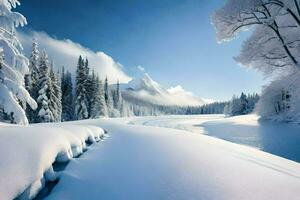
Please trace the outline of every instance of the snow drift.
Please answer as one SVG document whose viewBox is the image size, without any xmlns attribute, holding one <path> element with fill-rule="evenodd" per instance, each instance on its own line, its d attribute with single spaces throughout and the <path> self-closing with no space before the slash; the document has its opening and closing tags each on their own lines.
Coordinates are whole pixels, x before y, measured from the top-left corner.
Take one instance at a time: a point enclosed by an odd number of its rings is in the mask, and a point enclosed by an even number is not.
<svg viewBox="0 0 300 200">
<path fill-rule="evenodd" d="M 85 126 L 66 124 L 61 125 L 55 124 L 41 124 L 28 127 L 3 124 L 0 124 L 0 142 L 1 158 L 0 167 L 0 200 L 6 200 L 13 199 L 17 197 L 20 199 L 30 199 L 34 198 L 47 182 L 56 180 L 60 174 L 54 171 L 53 167 L 53 163 L 61 163 L 68 162 L 71 158 L 76 157 L 83 153 L 89 143 L 93 143 L 100 140 L 104 135 L 103 129 L 93 126 Z"/>
</svg>

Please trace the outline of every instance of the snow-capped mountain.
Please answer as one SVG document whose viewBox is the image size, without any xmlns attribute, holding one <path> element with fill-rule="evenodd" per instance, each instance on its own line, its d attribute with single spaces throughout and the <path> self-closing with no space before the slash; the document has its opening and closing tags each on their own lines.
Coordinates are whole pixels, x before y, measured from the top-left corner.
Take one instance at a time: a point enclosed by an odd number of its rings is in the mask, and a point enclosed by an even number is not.
<svg viewBox="0 0 300 200">
<path fill-rule="evenodd" d="M 132 80 L 127 84 L 123 85 L 122 88 L 123 89 L 122 93 L 125 99 L 138 101 L 150 103 L 160 105 L 168 105 L 189 106 L 196 106 L 205 104 L 207 102 L 200 98 L 195 96 L 190 92 L 184 90 L 180 85 L 167 89 L 162 86 L 151 78 L 148 73 L 144 73 L 141 78 L 136 78 Z"/>
</svg>

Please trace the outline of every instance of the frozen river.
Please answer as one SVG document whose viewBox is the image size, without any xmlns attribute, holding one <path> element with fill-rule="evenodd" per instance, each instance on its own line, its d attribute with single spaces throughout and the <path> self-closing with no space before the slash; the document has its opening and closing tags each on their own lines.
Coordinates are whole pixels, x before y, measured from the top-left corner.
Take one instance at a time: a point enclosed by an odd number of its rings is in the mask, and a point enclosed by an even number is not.
<svg viewBox="0 0 300 200">
<path fill-rule="evenodd" d="M 134 118 L 128 123 L 135 124 L 165 127 L 186 130 L 191 132 L 204 134 L 219 138 L 228 141 L 253 147 L 272 154 L 276 155 L 295 161 L 300 162 L 300 125 L 288 123 L 266 122 L 259 122 L 257 116 L 253 115 L 231 118 L 226 118 L 222 115 L 194 115 L 190 116 L 184 115 L 186 116 L 170 116 L 152 117 Z"/>
</svg>

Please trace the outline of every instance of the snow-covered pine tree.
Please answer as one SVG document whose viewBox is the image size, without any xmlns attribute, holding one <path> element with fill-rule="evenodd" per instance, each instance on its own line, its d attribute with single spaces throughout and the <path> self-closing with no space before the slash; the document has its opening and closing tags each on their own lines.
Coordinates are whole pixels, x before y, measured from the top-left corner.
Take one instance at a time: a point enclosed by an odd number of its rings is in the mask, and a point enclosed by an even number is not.
<svg viewBox="0 0 300 200">
<path fill-rule="evenodd" d="M 61 120 L 61 91 L 59 78 L 56 76 L 58 76 L 54 71 L 53 66 L 53 62 L 51 62 L 50 73 L 49 75 L 50 79 L 49 94 L 49 102 L 50 100 L 49 108 L 53 115 L 53 117 L 52 121 L 55 122 L 60 122 Z"/>
<path fill-rule="evenodd" d="M 16 0 L 2 0 L 0 3 L 0 11 L 1 15 L 0 26 L 0 95 L 0 106 L 3 111 L 8 114 L 12 116 L 12 122 L 20 124 L 28 124 L 28 120 L 26 116 L 25 112 L 22 107 L 25 107 L 27 102 L 34 110 L 37 107 L 36 102 L 32 99 L 30 95 L 24 86 L 24 78 L 25 74 L 29 73 L 28 65 L 29 65 L 28 59 L 22 54 L 22 48 L 21 44 L 16 36 L 16 32 L 15 27 L 22 26 L 27 24 L 26 18 L 18 12 L 14 12 L 11 10 L 21 3 Z"/>
<path fill-rule="evenodd" d="M 95 75 L 93 78 L 92 75 L 90 73 L 89 63 L 87 57 L 84 62 L 85 72 L 85 78 L 86 80 L 84 85 L 86 92 L 86 96 L 90 98 L 87 98 L 87 102 L 88 118 L 92 117 L 91 116 L 91 111 L 92 101 L 90 100 L 94 99 L 91 97 L 96 94 L 94 94 L 95 90 L 95 82 L 93 82 L 95 78 Z"/>
<path fill-rule="evenodd" d="M 68 71 L 65 72 L 63 67 L 61 79 L 62 97 L 62 121 L 70 121 L 74 119 L 74 107 L 73 94 L 72 77 L 70 72 Z"/>
<path fill-rule="evenodd" d="M 76 73 L 76 90 L 75 105 L 75 109 L 76 115 L 79 120 L 88 118 L 88 103 L 86 93 L 86 87 L 85 89 L 86 83 L 86 70 L 84 61 L 80 55 L 78 62 Z"/>
<path fill-rule="evenodd" d="M 58 116 L 57 121 L 60 122 L 61 122 L 62 110 L 62 101 L 61 103 L 62 98 L 61 83 L 61 77 L 59 71 L 57 71 L 56 73 L 56 77 L 55 75 L 56 79 L 57 87 L 55 87 L 55 92 L 57 99 L 58 97 L 58 103 L 57 101 L 58 107 Z"/>
<path fill-rule="evenodd" d="M 108 78 L 107 77 L 105 78 L 104 89 L 105 101 L 107 105 L 109 93 Z"/>
<path fill-rule="evenodd" d="M 32 49 L 29 61 L 29 74 L 27 75 L 25 75 L 25 86 L 27 90 L 30 94 L 32 98 L 36 100 L 38 97 L 38 92 L 39 88 L 38 84 L 39 74 L 39 57 L 38 44 L 36 40 L 33 40 Z M 33 123 L 36 122 L 37 111 L 32 109 L 31 108 L 27 106 L 26 109 L 26 114 L 29 121 L 29 122 Z"/>
<path fill-rule="evenodd" d="M 104 94 L 104 90 L 103 85 L 99 78 L 99 76 L 96 76 L 95 81 L 95 93 L 91 109 L 91 118 L 98 118 L 101 116 L 106 116 L 108 115 L 107 110 Z"/>
<path fill-rule="evenodd" d="M 122 97 L 120 89 L 120 85 L 119 80 L 117 82 L 116 89 L 114 93 L 114 105 L 115 109 L 119 110 L 120 111 L 121 111 Z"/>
<path fill-rule="evenodd" d="M 249 103 L 246 95 L 242 92 L 241 96 L 240 97 L 240 114 L 248 114 L 249 112 L 249 107 L 248 103 Z"/>
<path fill-rule="evenodd" d="M 37 122 L 49 122 L 53 121 L 53 114 L 49 108 L 50 104 L 50 95 L 51 85 L 51 80 L 49 76 L 49 64 L 48 57 L 45 51 L 44 50 L 41 54 L 40 58 L 39 71 L 39 79 L 38 81 L 39 89 L 38 93 L 39 95 L 37 99 L 38 107 L 38 117 Z"/>
<path fill-rule="evenodd" d="M 111 91 L 110 86 L 109 86 L 107 77 L 106 76 L 104 87 L 105 96 L 105 100 L 107 108 L 109 118 L 110 117 L 115 117 L 116 114 L 115 111 L 113 104 L 113 98 L 111 94 Z"/>
<path fill-rule="evenodd" d="M 68 71 L 65 72 L 63 66 L 61 80 L 62 99 L 62 121 L 70 121 L 74 119 L 74 112 L 75 108 L 74 101 L 73 90 L 72 77 L 70 72 Z"/>
</svg>

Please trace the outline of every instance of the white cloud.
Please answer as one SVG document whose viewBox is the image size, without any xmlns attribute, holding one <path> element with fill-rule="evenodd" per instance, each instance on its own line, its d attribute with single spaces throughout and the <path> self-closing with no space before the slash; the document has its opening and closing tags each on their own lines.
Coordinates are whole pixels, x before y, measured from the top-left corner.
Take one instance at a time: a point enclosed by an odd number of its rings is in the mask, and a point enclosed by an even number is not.
<svg viewBox="0 0 300 200">
<path fill-rule="evenodd" d="M 138 67 L 137 65 L 137 69 L 141 71 L 141 72 L 145 72 L 145 68 L 139 65 Z"/>
<path fill-rule="evenodd" d="M 34 38 L 38 41 L 40 51 L 44 49 L 46 50 L 49 56 L 49 59 L 53 59 L 56 69 L 60 68 L 63 66 L 68 70 L 73 73 L 75 72 L 79 55 L 82 55 L 84 58 L 87 57 L 89 61 L 89 65 L 97 72 L 102 80 L 107 76 L 111 83 L 115 83 L 118 79 L 122 83 L 126 83 L 132 79 L 123 71 L 123 66 L 119 63 L 113 60 L 113 58 L 103 52 L 95 52 L 83 46 L 68 39 L 60 40 L 50 37 L 46 32 L 39 32 L 33 31 L 29 33 L 20 32 L 18 34 L 27 56 L 30 54 L 31 50 L 32 42 Z"/>
<path fill-rule="evenodd" d="M 154 80 L 144 71 L 143 77 L 139 79 L 135 79 L 130 82 L 128 86 L 132 89 L 127 91 L 126 90 L 126 94 L 135 98 L 141 99 L 141 100 L 161 105 L 167 105 L 190 106 L 196 106 L 205 104 L 207 102 L 200 98 L 194 95 L 192 92 L 186 91 L 180 85 L 166 89 Z"/>
</svg>

